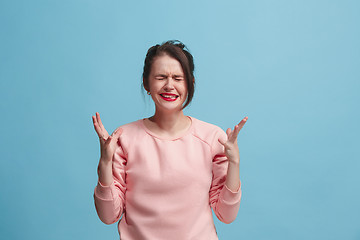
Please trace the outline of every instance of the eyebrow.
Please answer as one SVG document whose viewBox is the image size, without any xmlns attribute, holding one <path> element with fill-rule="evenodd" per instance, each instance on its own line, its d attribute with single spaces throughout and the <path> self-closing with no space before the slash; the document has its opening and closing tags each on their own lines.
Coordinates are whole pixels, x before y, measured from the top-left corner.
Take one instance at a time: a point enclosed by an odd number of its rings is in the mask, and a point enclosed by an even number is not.
<svg viewBox="0 0 360 240">
<path fill-rule="evenodd" d="M 167 77 L 167 75 L 163 74 L 156 74 L 155 77 L 160 77 L 158 76 L 163 77 Z"/>
<path fill-rule="evenodd" d="M 164 74 L 156 74 L 155 77 L 168 77 L 168 75 Z M 179 74 L 175 74 L 171 76 L 176 78 L 180 77 L 185 77 L 183 75 Z"/>
</svg>

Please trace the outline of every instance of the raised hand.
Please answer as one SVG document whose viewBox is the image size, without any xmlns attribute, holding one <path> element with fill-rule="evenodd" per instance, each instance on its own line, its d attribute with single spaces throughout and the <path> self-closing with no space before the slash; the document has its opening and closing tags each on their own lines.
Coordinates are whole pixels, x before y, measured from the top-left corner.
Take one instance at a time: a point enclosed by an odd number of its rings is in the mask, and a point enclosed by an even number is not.
<svg viewBox="0 0 360 240">
<path fill-rule="evenodd" d="M 237 124 L 232 131 L 229 127 L 226 132 L 228 140 L 226 141 L 219 139 L 219 141 L 225 148 L 225 154 L 230 162 L 237 163 L 237 165 L 240 161 L 239 146 L 238 148 L 237 138 L 240 131 L 246 122 L 248 118 L 249 117 L 245 117 L 245 118 L 241 120 L 239 124 Z"/>
<path fill-rule="evenodd" d="M 92 118 L 95 130 L 98 136 L 100 141 L 101 155 L 100 161 L 108 162 L 112 161 L 112 158 L 115 152 L 116 146 L 117 146 L 117 142 L 122 133 L 122 129 L 120 128 L 116 129 L 110 136 L 104 127 L 101 121 L 100 115 L 97 111 L 96 116 L 92 116 Z"/>
</svg>

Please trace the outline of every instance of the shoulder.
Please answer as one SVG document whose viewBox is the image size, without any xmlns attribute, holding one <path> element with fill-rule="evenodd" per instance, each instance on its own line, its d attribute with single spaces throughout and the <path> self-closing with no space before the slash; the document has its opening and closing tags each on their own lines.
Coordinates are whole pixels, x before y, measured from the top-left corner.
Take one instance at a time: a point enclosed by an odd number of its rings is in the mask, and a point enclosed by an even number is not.
<svg viewBox="0 0 360 240">
<path fill-rule="evenodd" d="M 226 136 L 226 133 L 219 127 L 215 125 L 198 119 L 191 117 L 194 126 L 193 127 L 193 135 L 208 143 L 210 145 L 212 145 L 214 141 L 221 137 Z"/>
<path fill-rule="evenodd" d="M 122 129 L 122 133 L 119 140 L 119 144 L 124 148 L 128 148 L 136 141 L 143 137 L 143 136 L 145 132 L 142 125 L 142 119 L 135 121 L 122 125 L 117 128 Z"/>
<path fill-rule="evenodd" d="M 119 126 L 118 128 L 121 128 L 122 129 L 124 133 L 129 132 L 139 131 L 140 128 L 141 130 L 141 123 L 142 119 L 138 120 Z"/>
<path fill-rule="evenodd" d="M 139 120 L 134 121 L 120 126 L 117 128 L 122 129 L 122 133 L 121 138 L 133 138 L 139 135 L 144 135 L 145 131 L 144 132 L 143 119 L 139 119 Z"/>
</svg>

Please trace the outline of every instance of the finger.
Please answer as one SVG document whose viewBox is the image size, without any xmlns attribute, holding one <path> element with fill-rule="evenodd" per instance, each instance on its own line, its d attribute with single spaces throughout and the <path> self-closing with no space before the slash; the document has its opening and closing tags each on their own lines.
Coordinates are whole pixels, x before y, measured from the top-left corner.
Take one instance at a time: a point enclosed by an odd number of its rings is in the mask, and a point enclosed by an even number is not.
<svg viewBox="0 0 360 240">
<path fill-rule="evenodd" d="M 123 131 L 121 128 L 117 128 L 106 140 L 106 144 L 114 144 L 111 142 L 117 142 L 119 138 Z"/>
<path fill-rule="evenodd" d="M 102 137 L 102 131 L 99 125 L 95 116 L 92 116 L 93 124 L 96 132 L 99 137 Z"/>
<path fill-rule="evenodd" d="M 120 128 L 116 129 L 106 140 L 106 144 L 109 145 L 113 144 L 117 142 L 119 138 L 122 133 L 123 130 Z"/>
<path fill-rule="evenodd" d="M 109 135 L 102 123 L 100 116 L 100 115 L 97 111 L 96 114 L 96 119 L 101 130 L 102 130 L 101 134 L 102 134 L 104 138 L 107 138 Z"/>
<path fill-rule="evenodd" d="M 232 132 L 232 131 L 229 127 L 226 131 L 227 137 L 227 141 L 231 138 Z"/>
<path fill-rule="evenodd" d="M 114 136 L 116 142 L 119 141 L 121 134 L 122 136 L 123 130 L 124 129 L 118 128 L 116 131 L 115 135 Z"/>
<path fill-rule="evenodd" d="M 234 130 L 231 137 L 231 141 L 233 141 L 233 142 L 237 140 L 238 135 L 240 131 L 246 122 L 248 118 L 249 117 L 244 117 L 246 118 L 242 119 L 242 121 L 234 127 Z"/>
<path fill-rule="evenodd" d="M 231 135 L 232 131 L 229 127 L 226 131 L 227 137 L 229 139 Z"/>
<path fill-rule="evenodd" d="M 105 144 L 105 146 L 110 145 L 113 139 L 113 136 L 109 135 L 111 136 L 106 137 L 108 138 L 104 140 L 106 141 L 104 142 Z"/>
<path fill-rule="evenodd" d="M 239 132 L 243 126 L 244 126 L 248 119 L 248 117 L 246 117 L 243 119 L 242 120 L 238 125 L 239 127 Z"/>
<path fill-rule="evenodd" d="M 121 128 L 117 128 L 111 135 L 113 137 L 119 138 L 122 133 L 123 130 Z"/>
<path fill-rule="evenodd" d="M 233 129 L 232 133 L 229 138 L 229 141 L 234 142 L 237 140 L 237 136 L 239 132 L 239 126 L 237 125 L 235 125 L 234 130 Z"/>
<path fill-rule="evenodd" d="M 117 138 L 118 138 L 122 135 L 123 131 L 123 129 L 121 128 L 119 128 L 116 134 L 117 134 Z"/>
<path fill-rule="evenodd" d="M 95 116 L 91 117 L 93 118 L 94 127 L 97 134 L 101 143 L 105 142 L 107 138 L 106 133 L 106 132 L 104 133 L 102 129 L 100 127 Z"/>
<path fill-rule="evenodd" d="M 99 125 L 102 130 L 106 130 L 105 129 L 103 125 L 101 120 L 100 115 L 97 111 L 96 114 L 97 121 Z"/>
</svg>

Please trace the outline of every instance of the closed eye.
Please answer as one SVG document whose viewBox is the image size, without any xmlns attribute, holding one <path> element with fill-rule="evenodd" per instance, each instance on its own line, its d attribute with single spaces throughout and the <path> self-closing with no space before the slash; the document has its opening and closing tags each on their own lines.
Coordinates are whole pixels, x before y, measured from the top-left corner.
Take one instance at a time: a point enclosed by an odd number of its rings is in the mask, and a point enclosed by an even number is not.
<svg viewBox="0 0 360 240">
<path fill-rule="evenodd" d="M 164 80 L 168 78 L 168 76 L 166 75 L 158 74 L 160 75 L 156 75 L 155 78 L 155 79 L 160 80 Z M 173 78 L 175 81 L 180 81 L 184 80 L 184 77 L 181 75 L 174 75 Z"/>
<path fill-rule="evenodd" d="M 161 74 L 154 77 L 158 80 L 163 80 L 167 78 L 167 76 L 165 75 L 161 75 Z"/>
<path fill-rule="evenodd" d="M 175 75 L 174 78 L 176 81 L 180 81 L 184 80 L 183 76 L 181 76 Z"/>
</svg>

